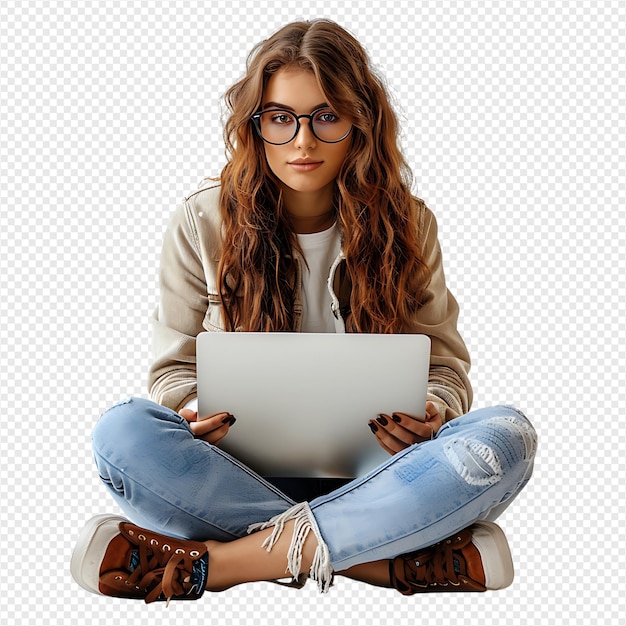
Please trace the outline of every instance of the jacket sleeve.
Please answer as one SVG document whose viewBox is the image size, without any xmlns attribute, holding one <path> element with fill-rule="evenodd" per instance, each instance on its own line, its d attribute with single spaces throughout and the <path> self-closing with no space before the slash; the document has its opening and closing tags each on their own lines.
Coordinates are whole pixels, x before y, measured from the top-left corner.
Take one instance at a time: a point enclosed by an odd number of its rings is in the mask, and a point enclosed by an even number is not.
<svg viewBox="0 0 626 626">
<path fill-rule="evenodd" d="M 203 329 L 203 322 L 207 309 L 208 300 L 205 274 L 202 262 L 197 231 L 191 215 L 191 210 L 187 201 L 178 207 L 171 219 L 165 234 L 162 248 L 159 279 L 160 285 L 160 302 L 152 317 L 152 327 L 153 357 L 148 376 L 148 386 L 150 394 L 154 401 L 177 411 L 197 395 L 196 370 L 196 337 Z"/>
<path fill-rule="evenodd" d="M 470 367 L 470 357 L 466 346 L 457 329 L 459 309 L 457 302 L 446 286 L 441 249 L 438 239 L 438 229 L 436 219 L 430 210 L 422 203 L 423 215 L 424 258 L 431 271 L 432 277 L 428 287 L 423 295 L 422 304 L 417 315 L 417 332 L 428 335 L 431 339 L 431 354 L 428 391 L 427 399 L 436 404 L 445 422 L 469 411 L 472 400 L 472 390 L 468 375 Z"/>
</svg>

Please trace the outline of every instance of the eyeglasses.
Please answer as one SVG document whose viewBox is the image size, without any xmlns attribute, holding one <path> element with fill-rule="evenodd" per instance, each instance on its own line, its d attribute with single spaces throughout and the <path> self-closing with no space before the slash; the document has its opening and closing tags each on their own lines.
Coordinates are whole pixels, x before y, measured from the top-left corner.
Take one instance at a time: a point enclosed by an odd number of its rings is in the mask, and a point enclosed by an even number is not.
<svg viewBox="0 0 626 626">
<path fill-rule="evenodd" d="M 343 119 L 326 106 L 315 110 L 310 114 L 296 115 L 291 112 L 279 109 L 270 109 L 256 113 L 251 118 L 259 135 L 263 141 L 275 145 L 281 145 L 291 142 L 297 135 L 301 126 L 300 120 L 306 117 L 309 121 L 309 126 L 313 135 L 319 140 L 326 143 L 337 143 L 347 138 L 352 129 L 351 121 Z"/>
</svg>

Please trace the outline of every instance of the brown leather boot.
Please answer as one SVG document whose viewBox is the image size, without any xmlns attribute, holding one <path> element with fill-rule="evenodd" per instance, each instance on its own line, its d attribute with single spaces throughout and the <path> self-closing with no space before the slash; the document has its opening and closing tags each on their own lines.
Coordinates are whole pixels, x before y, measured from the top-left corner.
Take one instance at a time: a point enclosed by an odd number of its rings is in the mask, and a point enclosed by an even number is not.
<svg viewBox="0 0 626 626">
<path fill-rule="evenodd" d="M 87 590 L 98 594 L 123 598 L 143 599 L 148 603 L 157 600 L 184 599 L 197 599 L 203 594 L 208 576 L 208 552 L 205 543 L 173 538 L 138 527 L 121 517 L 103 515 L 92 518 L 82 530 L 71 558 L 71 573 L 76 582 Z"/>
<path fill-rule="evenodd" d="M 392 586 L 405 595 L 428 592 L 483 591 L 490 589 L 501 589 L 511 584 L 514 575 L 512 559 L 506 538 L 502 530 L 494 523 L 481 521 L 430 547 L 397 557 L 390 561 L 390 575 Z"/>
</svg>

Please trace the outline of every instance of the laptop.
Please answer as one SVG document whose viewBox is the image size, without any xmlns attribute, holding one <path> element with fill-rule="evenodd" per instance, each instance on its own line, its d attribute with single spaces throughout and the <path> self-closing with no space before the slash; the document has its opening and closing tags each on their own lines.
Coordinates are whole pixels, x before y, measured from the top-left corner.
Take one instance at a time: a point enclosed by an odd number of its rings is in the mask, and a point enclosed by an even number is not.
<svg viewBox="0 0 626 626">
<path fill-rule="evenodd" d="M 389 459 L 390 455 L 381 448 L 367 423 L 379 414 L 400 411 L 419 416 L 424 416 L 430 355 L 430 340 L 426 335 L 397 334 L 393 335 L 314 333 L 228 333 L 202 332 L 197 337 L 198 408 L 201 416 L 227 410 L 237 418 L 237 422 L 219 444 L 219 448 L 230 454 L 262 476 L 273 477 L 321 477 L 352 478 L 361 476 Z"/>
</svg>

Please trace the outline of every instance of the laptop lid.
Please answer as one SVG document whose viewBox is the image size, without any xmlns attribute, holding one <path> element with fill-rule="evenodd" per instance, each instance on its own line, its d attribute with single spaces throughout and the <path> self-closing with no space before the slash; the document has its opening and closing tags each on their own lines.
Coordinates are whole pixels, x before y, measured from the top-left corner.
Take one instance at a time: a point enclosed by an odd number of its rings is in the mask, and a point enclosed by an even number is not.
<svg viewBox="0 0 626 626">
<path fill-rule="evenodd" d="M 199 415 L 205 415 L 229 410 L 238 420 L 218 446 L 261 475 L 271 477 L 338 477 L 351 478 L 362 475 L 391 457 L 377 443 L 367 423 L 379 414 L 399 411 L 422 416 L 425 408 L 430 354 L 430 339 L 424 335 L 397 335 L 313 333 L 225 333 L 203 332 L 197 338 L 197 368 Z"/>
</svg>

